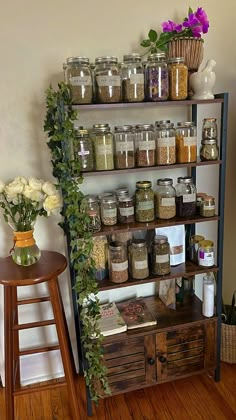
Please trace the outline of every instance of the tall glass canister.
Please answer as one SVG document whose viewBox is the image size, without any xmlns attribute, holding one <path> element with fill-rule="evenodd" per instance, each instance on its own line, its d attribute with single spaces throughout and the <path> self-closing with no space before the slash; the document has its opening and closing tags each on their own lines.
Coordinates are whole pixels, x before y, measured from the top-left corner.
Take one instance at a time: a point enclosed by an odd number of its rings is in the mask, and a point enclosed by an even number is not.
<svg viewBox="0 0 236 420">
<path fill-rule="evenodd" d="M 96 170 L 100 171 L 105 170 L 110 170 L 114 169 L 114 152 L 113 139 L 113 135 L 110 128 L 108 124 L 94 124 L 93 127 L 94 144 L 95 152 L 95 160 Z"/>
<path fill-rule="evenodd" d="M 108 56 L 104 57 L 99 57 L 95 59 L 95 71 L 96 93 L 96 102 L 101 103 L 109 103 L 120 102 L 121 98 L 121 82 L 120 71 L 117 58 L 112 56 Z"/>
<path fill-rule="evenodd" d="M 175 57 L 177 58 L 172 58 L 168 60 L 169 80 L 169 96 L 171 100 L 184 100 L 187 98 L 188 94 L 188 69 L 186 65 L 185 66 L 185 61 L 183 57 Z"/>
<path fill-rule="evenodd" d="M 157 145 L 156 151 L 157 161 L 157 165 L 166 165 L 175 164 L 176 160 L 176 144 L 174 124 L 169 122 L 160 122 L 157 126 L 156 130 L 157 132 L 156 146 Z"/>
<path fill-rule="evenodd" d="M 135 165 L 135 149 L 134 136 L 133 129 L 131 125 L 125 125 L 121 126 L 115 126 L 114 129 L 115 151 L 115 165 L 117 169 L 133 168 Z"/>
<path fill-rule="evenodd" d="M 92 75 L 89 63 L 89 59 L 86 57 L 70 57 L 66 59 L 66 63 L 64 67 L 66 84 L 67 83 L 71 84 L 72 100 L 72 104 L 87 104 L 92 103 L 93 95 L 93 90 Z"/>
<path fill-rule="evenodd" d="M 148 58 L 147 64 L 145 68 L 145 85 L 146 99 L 150 101 L 162 101 L 168 99 L 169 91 L 168 70 L 165 53 L 154 53 L 156 54 L 151 54 Z"/>
<path fill-rule="evenodd" d="M 135 136 L 136 158 L 136 165 L 139 167 L 154 166 L 156 162 L 156 149 L 155 132 L 153 124 L 140 124 L 135 126 Z"/>
<path fill-rule="evenodd" d="M 123 56 L 123 62 L 121 66 L 122 90 L 122 97 L 124 102 L 142 102 L 144 99 L 144 74 L 143 67 L 140 54 L 134 53 L 128 54 Z"/>
</svg>

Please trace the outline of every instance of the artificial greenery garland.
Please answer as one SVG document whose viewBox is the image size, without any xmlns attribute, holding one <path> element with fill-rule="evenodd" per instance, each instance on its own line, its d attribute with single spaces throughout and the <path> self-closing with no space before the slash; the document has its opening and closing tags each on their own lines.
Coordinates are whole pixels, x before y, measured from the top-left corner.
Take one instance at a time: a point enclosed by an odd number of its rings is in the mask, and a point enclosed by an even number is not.
<svg viewBox="0 0 236 420">
<path fill-rule="evenodd" d="M 69 242 L 70 260 L 75 278 L 75 288 L 77 292 L 80 311 L 80 316 L 82 323 L 82 334 L 81 338 L 83 351 L 86 362 L 84 369 L 84 374 L 90 393 L 92 400 L 97 403 L 103 392 L 109 394 L 110 392 L 106 376 L 106 369 L 103 363 L 102 341 L 103 337 L 98 326 L 99 310 L 98 288 L 95 278 L 94 262 L 91 256 L 93 245 L 92 233 L 88 231 L 89 218 L 82 204 L 84 196 L 79 187 L 83 182 L 83 178 L 80 171 L 80 165 L 72 157 L 73 146 L 75 139 L 75 135 L 74 122 L 77 118 L 77 114 L 72 108 L 70 87 L 63 82 L 58 84 L 58 90 L 56 91 L 50 86 L 46 93 L 46 103 L 47 111 L 44 126 L 44 130 L 48 133 L 49 141 L 47 143 L 51 151 L 52 158 L 53 174 L 58 180 L 62 191 L 64 203 L 64 208 L 63 212 L 64 220 L 60 225 L 66 234 Z"/>
</svg>

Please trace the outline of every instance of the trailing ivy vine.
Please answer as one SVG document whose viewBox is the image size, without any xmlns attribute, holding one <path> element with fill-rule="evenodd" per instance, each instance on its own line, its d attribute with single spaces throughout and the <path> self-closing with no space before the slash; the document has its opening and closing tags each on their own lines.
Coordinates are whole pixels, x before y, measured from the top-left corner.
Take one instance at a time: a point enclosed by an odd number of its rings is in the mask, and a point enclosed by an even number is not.
<svg viewBox="0 0 236 420">
<path fill-rule="evenodd" d="M 98 326 L 99 310 L 98 288 L 95 276 L 94 262 L 91 256 L 93 245 L 92 235 L 88 228 L 89 218 L 85 209 L 83 200 L 84 196 L 80 190 L 80 186 L 83 182 L 79 163 L 72 158 L 73 145 L 75 140 L 75 135 L 74 122 L 77 118 L 77 114 L 72 108 L 70 87 L 64 83 L 60 82 L 56 91 L 50 86 L 46 93 L 46 106 L 47 110 L 44 125 L 44 129 L 47 133 L 49 138 L 48 145 L 51 151 L 53 171 L 53 175 L 57 178 L 62 191 L 64 204 L 63 214 L 64 220 L 60 224 L 68 238 L 68 242 L 70 255 L 70 260 L 75 279 L 75 288 L 77 292 L 80 315 L 82 323 L 82 349 L 86 362 L 84 366 L 84 374 L 90 393 L 92 400 L 97 403 L 103 392 L 110 393 L 106 375 L 106 369 L 103 363 L 102 341 L 103 337 Z"/>
</svg>

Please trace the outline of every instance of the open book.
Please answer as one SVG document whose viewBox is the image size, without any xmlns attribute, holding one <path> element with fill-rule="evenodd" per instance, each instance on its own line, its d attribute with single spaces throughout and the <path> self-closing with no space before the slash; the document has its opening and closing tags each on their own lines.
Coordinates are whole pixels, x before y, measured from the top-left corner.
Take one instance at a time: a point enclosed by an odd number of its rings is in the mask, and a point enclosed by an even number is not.
<svg viewBox="0 0 236 420">
<path fill-rule="evenodd" d="M 149 326 L 157 324 L 157 320 L 153 316 L 149 310 L 143 298 L 136 298 L 117 303 L 117 306 L 123 318 L 127 325 L 128 329 L 132 329 L 136 328 Z"/>
<path fill-rule="evenodd" d="M 99 326 L 101 330 L 101 332 L 104 336 L 108 336 L 113 334 L 117 334 L 123 332 L 127 330 L 127 326 L 118 309 L 115 302 L 100 305 L 100 313 L 101 317 L 99 320 Z"/>
</svg>

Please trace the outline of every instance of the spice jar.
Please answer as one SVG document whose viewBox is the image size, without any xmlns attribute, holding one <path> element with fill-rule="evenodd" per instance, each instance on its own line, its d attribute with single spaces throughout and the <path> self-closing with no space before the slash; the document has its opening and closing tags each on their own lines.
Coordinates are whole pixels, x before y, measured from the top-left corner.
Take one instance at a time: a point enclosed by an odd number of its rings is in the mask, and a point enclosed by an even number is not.
<svg viewBox="0 0 236 420">
<path fill-rule="evenodd" d="M 84 129 L 81 126 L 80 128 L 76 130 L 76 138 L 74 144 L 74 157 L 75 161 L 79 161 L 80 163 L 80 170 L 81 172 L 88 171 L 93 171 L 94 169 L 94 160 L 93 143 L 91 138 L 89 137 L 88 130 Z"/>
<path fill-rule="evenodd" d="M 156 125 L 157 127 L 157 141 L 156 139 L 157 146 L 156 153 L 157 161 L 157 165 L 166 165 L 175 164 L 176 160 L 176 144 L 174 124 L 169 122 L 161 122 Z"/>
<path fill-rule="evenodd" d="M 141 58 L 140 54 L 134 53 L 128 54 L 123 56 L 123 62 L 121 66 L 122 90 L 122 97 L 124 102 L 142 102 L 144 99 L 144 77 L 143 66 L 141 62 Z"/>
<path fill-rule="evenodd" d="M 168 69 L 166 59 L 166 53 L 154 53 L 149 56 L 147 64 L 145 70 L 145 85 L 146 99 L 150 101 L 162 101 L 168 99 L 169 92 Z"/>
<path fill-rule="evenodd" d="M 91 70 L 89 64 L 89 59 L 86 57 L 71 57 L 67 58 L 65 68 L 64 66 L 65 73 L 65 77 L 66 83 L 71 84 L 72 104 L 87 104 L 92 103 L 93 93 L 92 81 L 92 77 Z"/>
<path fill-rule="evenodd" d="M 152 183 L 149 181 L 138 181 L 137 183 L 136 181 L 135 203 L 135 218 L 137 222 L 149 222 L 154 220 L 154 194 L 152 188 Z"/>
<path fill-rule="evenodd" d="M 215 215 L 215 198 L 212 196 L 205 196 L 202 204 L 200 208 L 200 215 L 204 217 L 214 217 Z"/>
<path fill-rule="evenodd" d="M 122 283 L 128 280 L 128 265 L 127 252 L 127 248 L 124 243 L 120 242 L 112 242 L 109 246 L 109 260 L 108 258 L 109 266 L 109 277 L 112 282 L 117 283 Z"/>
<path fill-rule="evenodd" d="M 101 229 L 101 224 L 100 213 L 99 204 L 97 198 L 93 195 L 86 195 L 82 202 L 82 210 L 86 211 L 90 219 L 88 229 L 93 232 L 99 232 Z"/>
<path fill-rule="evenodd" d="M 130 270 L 130 274 L 133 279 L 143 279 L 148 277 L 149 275 L 148 260 L 148 256 L 147 245 L 145 240 L 134 240 L 130 246 L 129 249 L 129 260 L 130 264 L 129 266 Z"/>
<path fill-rule="evenodd" d="M 184 62 L 184 58 L 182 57 L 175 57 L 177 58 L 172 58 L 168 60 L 169 80 L 169 96 L 171 100 L 183 100 L 187 98 L 188 94 L 188 69 Z"/>
<path fill-rule="evenodd" d="M 214 242 L 210 240 L 204 240 L 199 242 L 198 262 L 199 265 L 202 266 L 206 267 L 210 267 L 214 266 Z"/>
<path fill-rule="evenodd" d="M 134 205 L 132 197 L 122 196 L 118 198 L 118 219 L 119 223 L 130 223 L 134 222 Z"/>
<path fill-rule="evenodd" d="M 133 129 L 131 125 L 125 125 L 119 126 L 114 127 L 115 152 L 115 165 L 117 169 L 132 168 L 135 166 L 135 151 L 134 136 Z"/>
<path fill-rule="evenodd" d="M 106 197 L 102 198 L 101 203 L 101 219 L 103 224 L 107 226 L 111 226 L 116 224 L 117 222 L 117 202 L 115 197 L 109 196 L 111 197 Z"/>
<path fill-rule="evenodd" d="M 136 165 L 139 167 L 146 167 L 155 165 L 155 156 L 156 152 L 155 136 L 154 126 L 151 124 L 140 124 L 135 126 L 135 133 L 136 155 Z"/>
<path fill-rule="evenodd" d="M 178 122 L 176 130 L 176 159 L 177 163 L 185 163 L 196 162 L 197 158 L 197 129 L 193 122 Z"/>
<path fill-rule="evenodd" d="M 95 70 L 96 92 L 96 98 L 98 103 L 110 103 L 119 102 L 121 99 L 121 80 L 120 73 L 118 65 L 118 61 L 116 57 L 112 57 L 106 56 L 108 57 L 99 57 L 95 59 Z"/>
<path fill-rule="evenodd" d="M 95 157 L 96 170 L 110 170 L 114 169 L 114 160 L 113 137 L 108 124 L 94 124 L 93 127 L 94 135 Z"/>
<path fill-rule="evenodd" d="M 168 240 L 168 238 L 164 235 L 156 235 L 153 240 L 152 247 L 152 273 L 158 275 L 164 275 L 169 274 L 171 270 L 170 267 L 170 246 Z"/>
<path fill-rule="evenodd" d="M 199 243 L 200 242 L 206 239 L 205 238 L 205 237 L 201 235 L 191 235 L 189 239 L 189 256 L 190 260 L 197 264 L 198 263 L 198 259 Z"/>
<path fill-rule="evenodd" d="M 176 194 L 175 190 L 173 186 L 173 180 L 169 178 L 166 178 L 162 179 L 158 179 L 157 181 L 156 200 L 156 217 L 162 219 L 169 219 L 175 217 L 176 213 L 176 207 L 175 198 Z"/>
<path fill-rule="evenodd" d="M 107 237 L 104 235 L 100 235 L 102 236 L 97 236 L 93 238 L 93 242 L 92 259 L 94 260 L 95 266 L 95 276 L 96 280 L 101 281 L 107 277 L 108 275 L 108 246 Z"/>
<path fill-rule="evenodd" d="M 195 186 L 191 177 L 185 176 L 187 177 L 178 177 L 177 180 L 177 184 L 175 188 L 176 190 L 176 211 L 177 215 L 181 217 L 185 217 L 194 216 L 196 213 L 196 193 L 197 191 Z"/>
<path fill-rule="evenodd" d="M 215 139 L 217 140 L 218 133 L 217 124 L 217 119 L 215 118 L 206 118 L 203 120 L 202 133 L 202 139 Z"/>
<path fill-rule="evenodd" d="M 197 204 L 196 213 L 199 214 L 200 214 L 200 209 L 203 203 L 204 199 L 207 195 L 206 193 L 197 193 L 197 201 L 196 206 Z"/>
<path fill-rule="evenodd" d="M 201 142 L 200 153 L 200 157 L 201 161 L 213 161 L 218 159 L 219 155 L 219 148 L 216 139 L 203 139 Z"/>
</svg>

